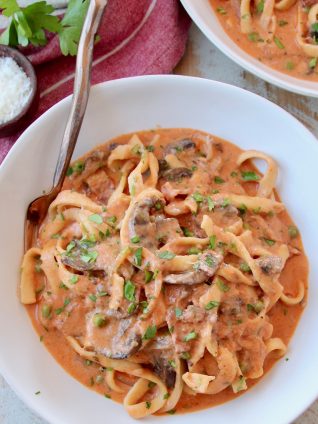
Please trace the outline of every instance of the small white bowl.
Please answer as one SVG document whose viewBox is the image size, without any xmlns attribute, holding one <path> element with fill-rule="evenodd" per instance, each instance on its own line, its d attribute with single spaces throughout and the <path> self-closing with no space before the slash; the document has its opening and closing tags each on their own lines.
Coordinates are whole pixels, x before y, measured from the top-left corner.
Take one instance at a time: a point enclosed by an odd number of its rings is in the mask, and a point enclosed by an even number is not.
<svg viewBox="0 0 318 424">
<path fill-rule="evenodd" d="M 311 266 L 309 298 L 308 304 L 288 350 L 289 361 L 280 360 L 274 367 L 255 387 L 235 400 L 217 407 L 186 415 L 163 416 L 160 421 L 181 424 L 235 423 L 282 424 L 290 423 L 313 402 L 318 394 L 318 313 L 318 272 L 317 251 L 318 229 L 318 198 L 316 194 L 318 143 L 311 133 L 293 117 L 269 101 L 236 87 L 204 79 L 173 76 L 149 76 L 118 80 L 101 84 L 92 88 L 89 104 L 74 157 L 78 157 L 103 141 L 124 133 L 157 127 L 189 127 L 203 130 L 232 141 L 244 149 L 255 148 L 272 155 L 280 164 L 279 192 L 300 229 Z M 52 424 L 103 424 L 116 420 L 117 424 L 137 422 L 128 416 L 123 407 L 99 395 L 80 384 L 63 370 L 40 342 L 24 309 L 18 301 L 16 293 L 23 247 L 23 230 L 26 207 L 31 200 L 50 187 L 63 131 L 70 105 L 69 97 L 54 106 L 29 127 L 12 149 L 0 168 L 0 232 L 1 236 L 0 251 L 1 274 L 0 297 L 0 371 L 20 397 L 33 409 Z M 158 423 L 159 417 L 150 417 L 146 423 Z"/>
<path fill-rule="evenodd" d="M 259 77 L 273 84 L 290 91 L 309 96 L 318 97 L 318 82 L 307 81 L 299 79 L 278 71 L 262 63 L 248 54 L 243 50 L 227 35 L 219 21 L 213 9 L 209 0 L 181 0 L 184 7 L 192 19 L 210 41 L 214 44 L 226 55 L 241 66 Z"/>
</svg>

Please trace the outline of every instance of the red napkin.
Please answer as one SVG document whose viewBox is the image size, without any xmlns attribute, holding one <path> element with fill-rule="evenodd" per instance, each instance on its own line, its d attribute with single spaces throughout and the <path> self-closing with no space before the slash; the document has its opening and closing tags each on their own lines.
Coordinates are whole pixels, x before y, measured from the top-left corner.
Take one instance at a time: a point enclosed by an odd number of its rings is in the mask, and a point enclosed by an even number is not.
<svg viewBox="0 0 318 424">
<path fill-rule="evenodd" d="M 101 39 L 95 46 L 92 73 L 92 84 L 113 79 L 137 75 L 168 73 L 174 68 L 184 53 L 190 21 L 178 0 L 109 0 L 99 32 Z M 45 48 L 29 48 L 25 52 L 34 65 L 37 73 L 40 96 L 39 108 L 34 118 L 35 119 L 58 101 L 72 93 L 75 64 L 75 58 L 62 56 L 59 49 L 58 40 L 54 35 Z M 12 137 L 0 138 L 0 164 L 4 158 L 20 134 L 16 134 Z"/>
</svg>

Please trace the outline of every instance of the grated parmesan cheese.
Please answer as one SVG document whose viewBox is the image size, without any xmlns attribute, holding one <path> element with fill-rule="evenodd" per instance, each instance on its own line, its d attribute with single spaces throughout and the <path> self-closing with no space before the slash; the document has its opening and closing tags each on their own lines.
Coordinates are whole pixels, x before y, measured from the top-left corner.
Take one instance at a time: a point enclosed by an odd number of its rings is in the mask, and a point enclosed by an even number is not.
<svg viewBox="0 0 318 424">
<path fill-rule="evenodd" d="M 29 99 L 32 91 L 31 81 L 25 73 L 11 57 L 0 57 L 0 124 L 2 124 L 9 121 L 19 114 Z"/>
</svg>

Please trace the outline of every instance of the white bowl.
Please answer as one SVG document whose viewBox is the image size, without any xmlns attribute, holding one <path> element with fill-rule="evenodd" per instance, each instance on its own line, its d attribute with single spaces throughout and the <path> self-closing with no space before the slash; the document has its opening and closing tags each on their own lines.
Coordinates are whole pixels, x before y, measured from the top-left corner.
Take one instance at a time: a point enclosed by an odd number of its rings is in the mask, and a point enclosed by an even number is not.
<svg viewBox="0 0 318 424">
<path fill-rule="evenodd" d="M 174 76 L 149 76 L 112 81 L 93 87 L 86 115 L 75 153 L 77 157 L 105 140 L 123 133 L 157 127 L 188 127 L 200 129 L 230 140 L 245 149 L 251 148 L 260 149 L 273 156 L 280 164 L 279 192 L 300 229 L 311 265 L 309 301 L 288 351 L 289 362 L 281 360 L 262 381 L 244 395 L 229 403 L 193 414 L 166 416 L 160 420 L 181 424 L 220 422 L 275 424 L 289 423 L 312 403 L 318 394 L 318 313 L 318 266 L 316 257 L 318 234 L 318 200 L 316 187 L 317 171 L 318 143 L 308 130 L 284 110 L 264 99 L 239 88 L 208 80 Z M 123 407 L 89 390 L 67 374 L 55 361 L 40 342 L 23 307 L 19 303 L 16 294 L 23 243 L 24 213 L 29 202 L 50 187 L 63 130 L 70 104 L 69 97 L 54 106 L 29 127 L 15 145 L 0 168 L 0 229 L 1 239 L 0 250 L 1 272 L 0 307 L 0 371 L 20 397 L 33 409 L 51 423 L 62 424 L 103 424 L 116 420 L 116 424 L 135 423 L 126 413 Z M 150 417 L 148 423 L 158 422 L 158 417 Z"/>
<path fill-rule="evenodd" d="M 181 0 L 184 7 L 192 19 L 210 41 L 214 44 L 225 54 L 241 66 L 261 78 L 273 84 L 290 91 L 309 96 L 318 97 L 318 82 L 313 82 L 299 79 L 273 69 L 254 58 L 239 47 L 227 34 L 220 23 L 218 18 L 209 1 L 210 0 Z"/>
</svg>

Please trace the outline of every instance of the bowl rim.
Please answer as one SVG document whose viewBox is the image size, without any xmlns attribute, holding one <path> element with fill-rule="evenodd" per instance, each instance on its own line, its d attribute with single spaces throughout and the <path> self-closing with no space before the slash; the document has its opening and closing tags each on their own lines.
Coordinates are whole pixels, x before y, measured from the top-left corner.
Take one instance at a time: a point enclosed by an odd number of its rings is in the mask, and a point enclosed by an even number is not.
<svg viewBox="0 0 318 424">
<path fill-rule="evenodd" d="M 191 84 L 204 84 L 216 87 L 220 87 L 229 90 L 240 92 L 245 96 L 256 98 L 260 102 L 264 104 L 270 104 L 272 108 L 284 114 L 290 121 L 295 123 L 304 135 L 304 142 L 315 148 L 318 155 L 318 143 L 316 137 L 298 120 L 292 115 L 276 104 L 266 99 L 261 96 L 242 88 L 225 83 L 204 78 L 188 76 L 174 75 L 144 75 L 103 82 L 95 85 L 91 88 L 93 96 L 95 92 L 108 87 L 112 88 L 118 86 L 136 84 L 140 82 L 145 83 L 154 81 L 169 80 L 173 81 L 182 80 Z M 43 125 L 47 117 L 52 111 L 61 107 L 61 105 L 70 102 L 71 94 L 54 105 L 36 120 L 23 132 L 9 152 L 4 160 L 0 165 L 0 183 L 6 168 L 10 166 L 11 162 L 14 161 L 16 155 L 22 154 L 21 149 L 29 143 L 32 143 L 32 138 L 27 135 L 38 125 Z M 11 376 L 7 374 L 0 361 L 0 372 L 5 379 L 14 391 L 25 403 L 32 411 L 51 423 L 59 424 L 53 416 L 49 418 L 37 408 L 36 403 L 32 401 L 30 397 L 25 393 L 19 387 Z M 293 420 L 300 416 L 317 398 L 318 394 L 318 384 L 315 394 L 306 398 L 298 408 L 297 416 L 293 416 Z"/>
<path fill-rule="evenodd" d="M 312 97 L 318 97 L 318 82 L 307 81 L 304 79 L 294 77 L 274 69 L 269 66 L 259 62 L 254 57 L 250 55 L 237 45 L 228 35 L 219 22 L 217 22 L 224 36 L 231 46 L 228 45 L 214 30 L 212 25 L 207 25 L 198 9 L 198 3 L 207 2 L 209 3 L 209 0 L 180 0 L 183 6 L 193 21 L 207 38 L 224 54 L 243 68 L 260 78 L 276 86 L 291 92 Z M 217 17 L 211 5 L 210 4 L 211 13 Z"/>
<path fill-rule="evenodd" d="M 4 45 L 0 45 L 0 58 L 8 57 L 14 60 L 17 64 L 23 71 L 31 81 L 31 86 L 32 90 L 28 100 L 21 110 L 19 114 L 15 116 L 10 120 L 0 124 L 0 133 L 10 127 L 17 123 L 27 114 L 33 103 L 36 97 L 38 86 L 35 70 L 32 64 L 28 58 L 22 53 L 17 49 Z"/>
</svg>

